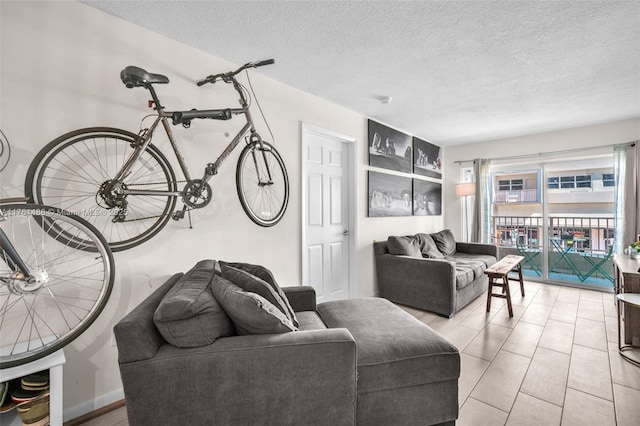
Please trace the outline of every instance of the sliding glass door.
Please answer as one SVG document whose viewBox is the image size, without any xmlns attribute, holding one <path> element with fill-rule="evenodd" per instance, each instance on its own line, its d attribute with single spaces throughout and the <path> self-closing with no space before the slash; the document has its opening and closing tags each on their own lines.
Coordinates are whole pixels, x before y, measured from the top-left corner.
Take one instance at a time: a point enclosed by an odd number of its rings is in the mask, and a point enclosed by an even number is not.
<svg viewBox="0 0 640 426">
<path fill-rule="evenodd" d="M 600 286 L 611 287 L 613 283 L 611 257 L 613 245 L 614 219 L 613 201 L 615 186 L 611 156 L 601 156 L 571 161 L 552 162 L 512 166 L 493 166 L 492 171 L 492 225 L 495 239 L 500 248 L 501 255 L 512 253 L 524 256 L 523 267 L 525 274 L 531 277 L 583 286 Z"/>
</svg>

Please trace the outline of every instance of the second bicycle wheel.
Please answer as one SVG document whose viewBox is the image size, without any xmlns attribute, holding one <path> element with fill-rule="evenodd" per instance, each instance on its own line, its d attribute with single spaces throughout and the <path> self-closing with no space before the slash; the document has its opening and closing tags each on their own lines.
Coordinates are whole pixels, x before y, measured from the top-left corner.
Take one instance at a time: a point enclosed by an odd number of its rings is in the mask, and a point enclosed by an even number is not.
<svg viewBox="0 0 640 426">
<path fill-rule="evenodd" d="M 110 128 L 88 128 L 74 131 L 61 136 L 44 147 L 34 159 L 27 173 L 25 192 L 32 202 L 49 205 L 70 211 L 86 219 L 102 233 L 113 251 L 125 250 L 143 243 L 158 233 L 167 223 L 175 207 L 177 197 L 160 195 L 122 195 L 122 206 L 117 206 L 99 190 L 112 183 L 113 179 L 133 152 L 138 135 L 123 130 Z M 176 185 L 174 172 L 164 155 L 151 143 L 131 170 L 116 186 L 121 190 L 143 190 L 176 191 Z"/>
<path fill-rule="evenodd" d="M 46 206 L 30 204 L 0 204 L 0 368 L 8 368 L 41 358 L 65 346 L 86 330 L 101 313 L 111 293 L 114 280 L 114 263 L 112 254 L 105 240 L 95 228 L 86 221 L 65 211 Z M 20 260 L 28 269 L 29 276 L 18 265 Z"/>
<path fill-rule="evenodd" d="M 246 145 L 239 157 L 236 172 L 236 182 L 239 199 L 244 210 L 251 220 L 260 226 L 269 227 L 274 225 L 281 220 L 286 210 L 289 198 L 289 181 L 284 163 L 280 155 L 270 143 L 263 142 L 261 147 L 259 142 L 254 142 Z"/>
</svg>

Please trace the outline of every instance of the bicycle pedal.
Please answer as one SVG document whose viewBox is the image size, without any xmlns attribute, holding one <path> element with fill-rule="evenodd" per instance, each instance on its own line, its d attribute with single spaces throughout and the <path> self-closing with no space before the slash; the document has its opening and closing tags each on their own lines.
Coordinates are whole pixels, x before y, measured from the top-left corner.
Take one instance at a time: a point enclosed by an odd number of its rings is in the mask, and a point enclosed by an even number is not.
<svg viewBox="0 0 640 426">
<path fill-rule="evenodd" d="M 172 217 L 172 219 L 177 221 L 184 218 L 185 216 L 185 212 L 184 210 L 181 210 L 173 212 Z"/>
</svg>

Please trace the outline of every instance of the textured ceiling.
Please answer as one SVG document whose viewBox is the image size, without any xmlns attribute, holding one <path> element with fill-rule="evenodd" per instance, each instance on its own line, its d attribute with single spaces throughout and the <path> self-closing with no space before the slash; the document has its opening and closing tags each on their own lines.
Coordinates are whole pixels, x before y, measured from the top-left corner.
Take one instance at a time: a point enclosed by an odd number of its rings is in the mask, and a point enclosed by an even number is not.
<svg viewBox="0 0 640 426">
<path fill-rule="evenodd" d="M 273 78 L 440 145 L 477 141 L 528 134 L 640 117 L 640 1 L 632 1 L 249 1 L 137 1 L 82 1 L 87 4 L 222 58 L 238 63 L 274 57 L 277 65 L 259 70 Z M 392 103 L 383 106 L 377 99 L 382 96 L 392 96 Z"/>
</svg>

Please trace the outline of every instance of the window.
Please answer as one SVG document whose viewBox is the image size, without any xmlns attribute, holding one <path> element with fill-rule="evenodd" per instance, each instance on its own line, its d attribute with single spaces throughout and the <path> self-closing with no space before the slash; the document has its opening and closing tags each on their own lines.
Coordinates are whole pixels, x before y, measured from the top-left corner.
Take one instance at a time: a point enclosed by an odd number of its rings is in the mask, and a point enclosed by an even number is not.
<svg viewBox="0 0 640 426">
<path fill-rule="evenodd" d="M 605 173 L 601 176 L 603 176 L 602 180 L 603 184 L 603 187 L 615 187 L 615 181 L 614 174 L 612 173 L 610 174 L 606 173 Z"/>
<path fill-rule="evenodd" d="M 575 188 L 575 177 L 573 176 L 564 176 L 560 178 L 560 187 L 563 188 Z"/>
<path fill-rule="evenodd" d="M 548 189 L 558 189 L 591 188 L 592 184 L 591 175 L 575 175 L 577 176 L 572 176 L 552 177 L 548 178 Z"/>
<path fill-rule="evenodd" d="M 576 186 L 576 188 L 591 188 L 591 176 L 589 175 L 582 175 L 580 176 L 575 176 Z"/>
<path fill-rule="evenodd" d="M 510 180 L 499 180 L 498 183 L 498 187 L 500 191 L 519 190 L 523 190 L 524 188 L 523 179 L 512 179 Z"/>
</svg>

